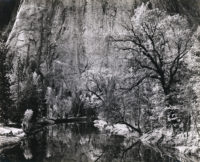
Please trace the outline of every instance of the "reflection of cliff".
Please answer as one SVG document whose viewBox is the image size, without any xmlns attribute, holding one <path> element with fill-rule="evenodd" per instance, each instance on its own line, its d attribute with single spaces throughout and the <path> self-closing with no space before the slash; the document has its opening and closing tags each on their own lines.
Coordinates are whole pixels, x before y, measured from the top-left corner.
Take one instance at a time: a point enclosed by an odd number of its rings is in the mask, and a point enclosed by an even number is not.
<svg viewBox="0 0 200 162">
<path fill-rule="evenodd" d="M 146 146 L 136 139 L 130 139 L 106 134 L 102 134 L 97 131 L 92 125 L 84 124 L 77 125 L 75 124 L 68 125 L 62 124 L 48 127 L 42 131 L 34 135 L 33 135 L 21 142 L 21 145 L 3 151 L 0 155 L 0 160 L 7 161 L 14 161 L 19 162 L 23 161 L 52 162 L 93 162 L 98 159 L 99 162 L 106 162 L 113 161 L 130 162 L 134 161 L 143 162 L 164 162 L 168 161 L 173 162 L 180 162 L 200 161 L 196 156 L 192 160 L 185 157 L 180 154 L 176 154 L 175 150 L 171 150 L 168 148 L 152 147 Z"/>
<path fill-rule="evenodd" d="M 58 162 L 62 161 L 66 162 L 70 162 L 74 161 L 79 162 L 92 162 L 96 160 L 103 162 L 114 161 L 120 161 L 125 162 L 130 161 L 153 162 L 157 161 L 162 162 L 167 160 L 173 162 L 178 162 L 174 154 L 165 155 L 165 153 L 158 149 L 156 149 L 145 146 L 141 143 L 139 141 L 134 143 L 134 139 L 129 139 L 124 140 L 124 138 L 119 136 L 113 136 L 104 134 L 100 134 L 90 125 L 80 124 L 82 125 L 69 125 L 61 124 L 63 125 L 52 126 L 48 127 L 48 130 L 44 132 L 39 134 L 34 138 L 24 142 L 24 155 L 27 159 L 31 159 L 34 161 L 53 162 L 57 161 Z M 173 155 L 172 159 L 169 157 Z"/>
<path fill-rule="evenodd" d="M 98 155 L 98 148 L 93 147 L 94 140 L 98 140 L 98 135 L 94 134 L 96 133 L 94 132 L 90 134 L 84 134 L 83 130 L 81 132 L 81 129 L 88 130 L 86 129 L 90 128 L 86 126 L 81 127 L 80 125 L 75 125 L 70 129 L 66 129 L 66 125 L 61 125 L 58 127 L 51 127 L 49 130 L 47 137 L 47 145 L 46 154 L 47 160 L 45 161 L 55 161 L 55 159 L 59 161 L 78 161 L 87 162 L 94 161 L 94 157 L 96 152 Z"/>
<path fill-rule="evenodd" d="M 59 125 L 48 127 L 48 130 L 43 133 L 38 134 L 35 138 L 27 141 L 23 142 L 24 155 L 26 159 L 30 159 L 38 161 L 44 161 L 48 162 L 61 161 L 72 162 L 70 161 L 85 162 L 92 162 L 99 158 L 100 158 L 100 161 L 106 161 L 114 159 L 119 157 L 121 149 L 121 145 L 123 141 L 123 137 L 115 138 L 110 138 L 110 136 L 105 134 L 98 134 L 98 130 L 90 125 L 83 124 L 79 125 L 74 124 L 72 125 L 67 125 L 63 124 Z"/>
<path fill-rule="evenodd" d="M 91 125 L 67 125 L 63 124 L 63 125 L 52 126 L 48 127 L 48 130 L 37 134 L 33 139 L 32 136 L 29 140 L 25 140 L 21 146 L 24 151 L 23 152 L 25 159 L 31 159 L 34 161 L 45 161 L 49 162 L 60 161 L 65 161 L 69 162 L 74 161 L 91 162 L 95 160 L 97 156 L 101 154 L 100 145 L 105 144 L 105 139 L 100 136 L 95 133 L 97 133 L 95 128 L 91 128 Z"/>
</svg>

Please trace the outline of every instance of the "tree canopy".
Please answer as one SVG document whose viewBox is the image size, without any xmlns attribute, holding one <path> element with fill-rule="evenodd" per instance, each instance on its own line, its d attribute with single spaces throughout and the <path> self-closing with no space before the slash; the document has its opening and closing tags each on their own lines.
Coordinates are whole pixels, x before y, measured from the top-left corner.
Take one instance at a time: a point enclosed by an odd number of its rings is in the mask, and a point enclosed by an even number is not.
<svg viewBox="0 0 200 162">
<path fill-rule="evenodd" d="M 135 76 L 138 72 L 141 76 L 135 84 L 130 89 L 137 85 L 147 78 L 150 78 L 159 82 L 162 87 L 163 91 L 165 95 L 169 95 L 176 84 L 176 82 L 180 79 L 181 75 L 180 71 L 183 67 L 185 63 L 183 59 L 190 49 L 191 47 L 191 39 L 192 33 L 189 27 L 187 20 L 183 17 L 179 15 L 169 15 L 164 11 L 157 9 L 148 9 L 148 5 L 143 5 L 137 8 L 133 17 L 130 17 L 130 19 L 124 22 L 123 26 L 126 32 L 116 37 L 112 40 L 116 43 L 119 49 L 126 51 L 131 55 L 131 59 L 133 62 L 135 70 Z"/>
</svg>

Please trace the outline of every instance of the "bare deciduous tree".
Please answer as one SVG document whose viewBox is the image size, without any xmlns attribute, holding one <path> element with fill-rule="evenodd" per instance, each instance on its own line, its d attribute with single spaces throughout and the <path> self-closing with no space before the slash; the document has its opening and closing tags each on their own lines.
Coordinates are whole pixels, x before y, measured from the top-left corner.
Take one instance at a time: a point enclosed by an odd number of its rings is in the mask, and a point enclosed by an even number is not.
<svg viewBox="0 0 200 162">
<path fill-rule="evenodd" d="M 137 66 L 137 70 L 139 69 L 145 71 L 145 75 L 138 79 L 137 79 L 136 83 L 129 88 L 130 90 L 141 83 L 147 78 L 152 78 L 150 79 L 156 80 L 160 83 L 165 95 L 169 95 L 181 75 L 181 70 L 184 65 L 184 56 L 187 54 L 191 47 L 191 32 L 187 23 L 187 20 L 180 16 L 179 15 L 169 16 L 163 11 L 156 9 L 150 10 L 144 5 L 137 9 L 135 15 L 130 19 L 128 23 L 124 23 L 123 26 L 126 32 L 122 35 L 113 38 L 112 40 L 119 49 L 122 50 L 127 51 L 132 54 L 133 66 Z"/>
</svg>

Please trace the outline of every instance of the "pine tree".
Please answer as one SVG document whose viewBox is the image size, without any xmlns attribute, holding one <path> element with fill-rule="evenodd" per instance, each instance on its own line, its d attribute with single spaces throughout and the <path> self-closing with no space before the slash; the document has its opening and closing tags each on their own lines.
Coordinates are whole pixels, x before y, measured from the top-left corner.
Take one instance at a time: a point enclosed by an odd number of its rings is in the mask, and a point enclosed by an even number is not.
<svg viewBox="0 0 200 162">
<path fill-rule="evenodd" d="M 4 43 L 0 42 L 0 121 L 6 124 L 8 122 L 9 114 L 9 110 L 12 104 L 12 101 L 10 97 L 11 96 L 10 91 L 10 84 L 8 74 L 8 65 L 6 63 L 6 59 L 7 49 Z"/>
</svg>

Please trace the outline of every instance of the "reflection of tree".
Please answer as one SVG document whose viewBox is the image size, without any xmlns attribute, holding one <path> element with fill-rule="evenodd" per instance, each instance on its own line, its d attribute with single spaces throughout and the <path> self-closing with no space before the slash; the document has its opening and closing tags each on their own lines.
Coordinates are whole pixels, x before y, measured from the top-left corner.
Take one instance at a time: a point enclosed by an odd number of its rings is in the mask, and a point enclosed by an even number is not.
<svg viewBox="0 0 200 162">
<path fill-rule="evenodd" d="M 127 152 L 133 148 L 133 147 L 137 146 L 140 142 L 138 141 L 134 143 L 130 146 L 126 148 L 122 151 L 121 161 L 123 161 L 123 160 L 126 156 Z M 140 157 L 139 150 L 141 149 L 138 149 L 138 154 Z M 139 146 L 140 148 L 140 145 Z"/>
<path fill-rule="evenodd" d="M 43 129 L 42 131 L 34 133 L 34 134 L 29 136 L 22 141 L 21 144 L 21 150 L 23 150 L 23 156 L 26 160 L 37 161 L 41 161 L 42 156 L 43 157 L 46 157 L 46 147 L 47 145 L 46 140 L 47 134 L 46 129 Z"/>
<path fill-rule="evenodd" d="M 27 159 L 28 160 L 33 158 L 33 155 L 31 150 L 30 147 L 29 141 L 26 139 L 21 143 L 21 146 L 24 151 L 24 155 L 25 159 Z"/>
<path fill-rule="evenodd" d="M 128 146 L 123 150 L 121 158 L 121 162 L 132 161 L 150 162 L 154 162 L 156 161 L 163 162 L 167 161 L 174 162 L 179 162 L 179 161 L 174 153 L 173 151 L 173 153 L 169 151 L 170 149 L 165 150 L 157 147 L 155 146 L 147 146 L 140 141 L 138 141 Z"/>
<path fill-rule="evenodd" d="M 48 129 L 35 135 L 29 139 L 24 141 L 21 146 L 24 151 L 24 155 L 26 159 L 31 159 L 34 161 L 41 161 L 45 162 L 54 161 L 69 161 L 88 162 L 92 162 L 96 161 L 100 162 L 115 161 L 119 161 L 123 162 L 130 161 L 153 162 L 157 161 L 161 162 L 165 160 L 171 160 L 171 162 L 175 162 L 175 160 L 167 156 L 163 156 L 162 152 L 158 150 L 155 150 L 150 147 L 144 146 L 140 141 L 136 141 L 136 139 L 124 139 L 124 137 L 98 133 L 97 131 L 90 126 L 86 124 L 70 124 L 68 125 L 64 124 L 47 127 Z M 89 131 L 87 134 L 87 129 Z"/>
<path fill-rule="evenodd" d="M 92 145 L 92 141 L 94 132 L 90 131 L 89 127 L 87 125 L 81 124 L 83 125 L 77 124 L 70 125 L 60 124 L 62 125 L 58 125 L 50 127 L 49 126 L 48 134 L 46 138 L 47 144 L 46 151 L 46 155 L 47 161 L 78 161 L 83 162 L 87 161 L 89 162 L 93 160 L 91 160 L 90 151 L 93 150 Z M 85 133 L 88 129 L 90 133 Z"/>
</svg>

